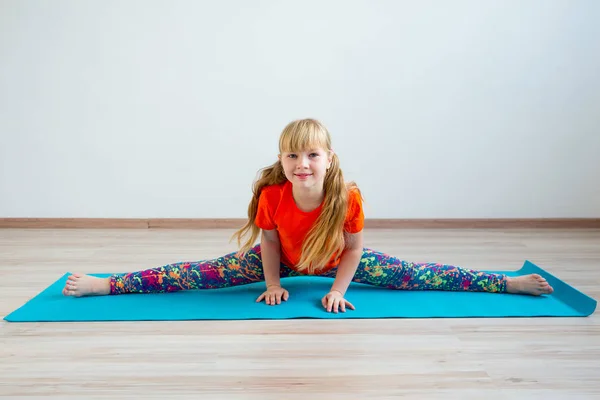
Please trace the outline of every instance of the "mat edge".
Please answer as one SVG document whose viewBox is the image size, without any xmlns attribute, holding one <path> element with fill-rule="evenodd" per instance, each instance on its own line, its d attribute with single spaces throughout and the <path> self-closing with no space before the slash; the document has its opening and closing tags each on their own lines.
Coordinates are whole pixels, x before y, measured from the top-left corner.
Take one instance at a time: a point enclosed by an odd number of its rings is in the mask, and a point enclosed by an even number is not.
<svg viewBox="0 0 600 400">
<path fill-rule="evenodd" d="M 564 290 L 571 295 L 566 298 L 561 297 L 557 297 L 559 300 L 583 315 L 584 317 L 588 317 L 594 313 L 597 307 L 597 300 L 591 297 L 539 266 L 530 260 L 526 259 L 522 267 L 517 272 L 525 271 L 528 273 L 536 273 L 542 276 L 548 280 L 553 280 L 560 283 L 564 286 Z M 574 298 L 578 298 L 584 300 L 584 306 L 578 306 L 571 300 Z"/>
<path fill-rule="evenodd" d="M 3 317 L 3 320 L 9 322 L 30 322 L 28 321 L 10 320 L 9 318 L 14 315 L 19 313 L 19 311 L 26 307 L 29 303 L 58 282 L 64 279 L 68 278 L 71 272 L 66 272 L 57 279 L 55 280 L 26 301 L 19 307 L 15 309 L 7 315 Z M 30 321 L 33 322 L 35 321 Z"/>
</svg>

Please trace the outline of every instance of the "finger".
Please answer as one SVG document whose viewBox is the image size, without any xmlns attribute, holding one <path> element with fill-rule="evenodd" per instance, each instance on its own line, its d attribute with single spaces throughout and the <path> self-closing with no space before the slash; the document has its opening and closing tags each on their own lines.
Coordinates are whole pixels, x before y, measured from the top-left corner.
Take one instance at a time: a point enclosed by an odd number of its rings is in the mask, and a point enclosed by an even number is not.
<svg viewBox="0 0 600 400">
<path fill-rule="evenodd" d="M 326 310 L 327 307 L 327 303 L 326 302 L 327 296 L 324 296 L 321 301 L 323 306 Z"/>
<path fill-rule="evenodd" d="M 346 308 L 345 307 L 346 302 L 347 301 L 343 300 L 340 302 L 340 306 L 341 312 L 346 312 Z"/>
<path fill-rule="evenodd" d="M 272 293 L 269 297 L 269 305 L 274 305 L 274 296 Z"/>
<path fill-rule="evenodd" d="M 289 292 L 286 290 L 284 290 L 283 296 L 283 300 L 286 301 L 288 300 L 289 296 Z"/>
<path fill-rule="evenodd" d="M 262 294 L 257 298 L 256 302 L 261 302 L 263 298 L 264 299 L 265 298 L 265 294 L 264 293 Z"/>
<path fill-rule="evenodd" d="M 346 301 L 346 305 L 349 306 L 347 307 L 353 310 L 355 310 L 354 304 L 353 306 L 349 301 Z"/>
<path fill-rule="evenodd" d="M 328 303 L 327 311 L 330 312 L 331 312 L 333 303 L 334 302 L 334 298 L 332 297 L 330 297 Z"/>
<path fill-rule="evenodd" d="M 276 300 L 277 304 L 281 304 L 281 298 L 282 296 L 279 292 L 276 296 Z"/>
<path fill-rule="evenodd" d="M 334 304 L 334 313 L 338 313 L 338 309 L 340 304 L 340 300 L 336 298 Z"/>
</svg>

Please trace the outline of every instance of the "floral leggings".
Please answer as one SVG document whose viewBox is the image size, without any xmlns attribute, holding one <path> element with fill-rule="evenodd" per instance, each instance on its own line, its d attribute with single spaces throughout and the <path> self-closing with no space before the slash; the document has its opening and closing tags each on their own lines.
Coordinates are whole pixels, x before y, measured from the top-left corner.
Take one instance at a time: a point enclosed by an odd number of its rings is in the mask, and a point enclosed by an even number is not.
<svg viewBox="0 0 600 400">
<path fill-rule="evenodd" d="M 173 263 L 161 267 L 134 272 L 112 275 L 110 279 L 111 294 L 171 292 L 185 290 L 222 288 L 264 281 L 260 245 L 255 245 L 243 258 L 233 253 L 214 259 L 201 261 Z M 501 274 L 486 273 L 438 263 L 417 263 L 407 262 L 386 254 L 365 248 L 353 281 L 393 289 L 414 290 L 477 291 L 506 293 L 506 276 Z M 303 275 L 282 264 L 280 268 L 281 278 Z M 337 267 L 326 272 L 323 276 L 335 278 Z"/>
</svg>

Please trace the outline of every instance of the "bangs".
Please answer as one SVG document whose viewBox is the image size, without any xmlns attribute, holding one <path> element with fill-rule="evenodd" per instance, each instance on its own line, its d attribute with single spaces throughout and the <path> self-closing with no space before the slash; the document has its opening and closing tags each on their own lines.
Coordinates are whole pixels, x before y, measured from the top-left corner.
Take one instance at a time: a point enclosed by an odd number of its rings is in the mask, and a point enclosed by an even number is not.
<svg viewBox="0 0 600 400">
<path fill-rule="evenodd" d="M 300 152 L 320 148 L 327 150 L 330 150 L 330 142 L 329 135 L 326 129 L 317 122 L 312 120 L 305 120 L 301 121 L 296 121 L 288 125 L 281 134 L 279 146 L 280 148 L 280 152 Z"/>
</svg>

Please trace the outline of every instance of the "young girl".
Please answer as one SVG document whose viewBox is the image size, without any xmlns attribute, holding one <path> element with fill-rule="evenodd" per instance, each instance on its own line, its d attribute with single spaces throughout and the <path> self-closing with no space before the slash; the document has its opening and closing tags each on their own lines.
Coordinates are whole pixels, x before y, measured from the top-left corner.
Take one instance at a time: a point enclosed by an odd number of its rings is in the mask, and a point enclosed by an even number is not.
<svg viewBox="0 0 600 400">
<path fill-rule="evenodd" d="M 272 306 L 288 300 L 290 294 L 280 285 L 280 278 L 304 275 L 318 275 L 332 278 L 331 290 L 320 299 L 327 312 L 356 308 L 344 297 L 351 281 L 394 289 L 411 290 L 482 291 L 488 292 L 538 295 L 552 293 L 552 289 L 545 279 L 536 274 L 511 278 L 501 274 L 488 273 L 435 263 L 413 263 L 363 247 L 363 231 L 364 219 L 360 192 L 355 183 L 345 183 L 337 155 L 332 151 L 330 134 L 319 121 L 308 119 L 290 122 L 280 135 L 278 161 L 263 170 L 253 189 L 253 196 L 248 209 L 249 220 L 235 235 L 239 247 L 245 236 L 249 235 L 239 251 L 211 260 L 173 263 L 162 267 L 113 275 L 107 279 L 78 274 L 70 275 L 63 290 L 64 295 L 73 296 L 169 292 L 181 290 L 219 288 L 265 281 L 265 291 L 255 300 Z M 260 233 L 260 244 L 254 244 Z"/>
</svg>

